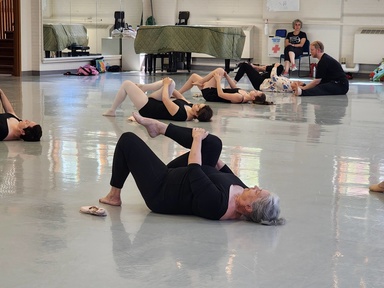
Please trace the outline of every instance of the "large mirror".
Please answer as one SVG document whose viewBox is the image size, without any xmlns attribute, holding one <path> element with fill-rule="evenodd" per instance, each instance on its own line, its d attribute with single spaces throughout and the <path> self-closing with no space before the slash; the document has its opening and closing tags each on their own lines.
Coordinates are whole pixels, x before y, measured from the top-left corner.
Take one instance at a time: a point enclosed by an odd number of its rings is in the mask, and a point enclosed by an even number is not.
<svg viewBox="0 0 384 288">
<path fill-rule="evenodd" d="M 43 30 L 43 44 L 44 54 L 43 58 L 84 56 L 102 54 L 102 38 L 112 37 L 112 31 L 116 28 L 124 28 L 130 25 L 135 29 L 141 22 L 143 10 L 142 0 L 42 0 Z"/>
</svg>

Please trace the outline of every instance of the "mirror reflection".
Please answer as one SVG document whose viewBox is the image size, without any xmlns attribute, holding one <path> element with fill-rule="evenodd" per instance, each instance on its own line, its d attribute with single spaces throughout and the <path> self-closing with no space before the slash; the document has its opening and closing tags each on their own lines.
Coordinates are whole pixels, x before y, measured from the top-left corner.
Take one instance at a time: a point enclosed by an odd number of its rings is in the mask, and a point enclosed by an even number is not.
<svg viewBox="0 0 384 288">
<path fill-rule="evenodd" d="M 89 56 L 102 54 L 103 47 L 102 40 L 112 37 L 122 37 L 113 33 L 116 28 L 121 31 L 133 29 L 134 31 L 141 23 L 143 9 L 141 0 L 71 0 L 63 2 L 62 0 L 42 0 L 43 30 L 43 42 L 44 58 Z"/>
</svg>

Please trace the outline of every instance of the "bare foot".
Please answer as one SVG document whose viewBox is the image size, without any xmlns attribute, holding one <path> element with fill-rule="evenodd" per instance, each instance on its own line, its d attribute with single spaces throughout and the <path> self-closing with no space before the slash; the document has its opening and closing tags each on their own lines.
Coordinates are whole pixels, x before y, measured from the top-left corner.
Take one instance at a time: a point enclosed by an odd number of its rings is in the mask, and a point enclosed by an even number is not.
<svg viewBox="0 0 384 288">
<path fill-rule="evenodd" d="M 164 134 L 167 125 L 155 119 L 143 117 L 139 113 L 135 112 L 133 114 L 134 119 L 140 124 L 144 126 L 147 130 L 148 134 L 153 138 L 161 134 Z"/>
<path fill-rule="evenodd" d="M 114 117 L 116 116 L 116 114 L 114 110 L 110 109 L 108 110 L 102 114 L 103 116 Z"/>
<path fill-rule="evenodd" d="M 300 96 L 302 93 L 302 89 L 299 87 L 297 85 L 294 89 L 294 95 L 296 96 Z"/>
<path fill-rule="evenodd" d="M 102 198 L 99 199 L 99 202 L 105 204 L 113 206 L 121 206 L 122 202 L 119 197 L 118 199 L 110 197 L 107 195 L 106 197 Z"/>
<path fill-rule="evenodd" d="M 202 89 L 204 84 L 198 81 L 194 82 L 192 82 L 192 85 L 198 87 L 200 89 Z"/>
<path fill-rule="evenodd" d="M 374 184 L 369 186 L 369 190 L 375 192 L 384 192 L 384 181 L 383 181 L 378 184 Z"/>
</svg>

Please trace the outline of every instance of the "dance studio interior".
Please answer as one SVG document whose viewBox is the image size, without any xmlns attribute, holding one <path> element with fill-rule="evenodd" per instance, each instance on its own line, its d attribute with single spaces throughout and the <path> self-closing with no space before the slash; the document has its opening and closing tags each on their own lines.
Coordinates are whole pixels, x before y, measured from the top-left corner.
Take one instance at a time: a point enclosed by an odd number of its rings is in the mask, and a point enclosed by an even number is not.
<svg viewBox="0 0 384 288">
<path fill-rule="evenodd" d="M 370 191 L 369 186 L 384 181 L 384 76 L 384 43 L 384 0 L 238 0 L 194 0 L 0 0 L 0 88 L 8 98 L 18 117 L 39 123 L 43 129 L 40 141 L 30 142 L 21 140 L 0 142 L 0 252 L 0 286 L 8 288 L 58 287 L 195 287 L 348 288 L 352 287 L 369 288 L 383 287 L 384 223 L 384 193 Z M 121 192 L 122 206 L 111 206 L 98 201 L 109 192 L 116 143 L 124 132 L 135 132 L 165 164 L 187 152 L 187 148 L 162 135 L 152 138 L 141 124 L 127 119 L 137 110 L 128 97 L 117 109 L 115 118 L 102 115 L 110 108 L 122 83 L 127 80 L 140 84 L 152 83 L 169 77 L 175 81 L 176 89 L 181 88 L 193 73 L 204 76 L 216 68 L 224 68 L 231 78 L 235 78 L 239 63 L 246 62 L 262 65 L 284 64 L 283 54 L 285 37 L 276 32 L 293 32 L 292 22 L 299 18 L 309 41 L 322 41 L 324 52 L 339 62 L 349 82 L 349 91 L 344 95 L 297 96 L 291 92 L 265 92 L 269 104 L 207 102 L 196 85 L 182 95 L 193 104 L 209 104 L 213 111 L 211 122 L 160 120 L 188 128 L 202 128 L 222 139 L 221 159 L 249 187 L 257 186 L 276 194 L 280 200 L 280 216 L 286 220 L 284 225 L 266 225 L 240 220 L 210 220 L 192 215 L 174 215 L 154 213 L 147 206 L 132 176 L 128 175 Z M 315 77 L 313 69 L 319 61 L 309 52 L 294 60 L 298 70 L 289 72 L 288 79 L 309 84 Z M 96 63 L 101 66 L 97 75 L 78 76 L 79 68 Z M 79 212 L 82 206 L 96 206 L 105 210 L 106 217 Z M 236 86 L 249 92 L 255 88 L 245 75 Z M 168 47 L 186 44 L 189 50 Z M 144 31 L 155 30 L 143 38 Z M 187 31 L 181 37 L 175 31 Z M 223 78 L 221 86 L 229 85 Z"/>
</svg>

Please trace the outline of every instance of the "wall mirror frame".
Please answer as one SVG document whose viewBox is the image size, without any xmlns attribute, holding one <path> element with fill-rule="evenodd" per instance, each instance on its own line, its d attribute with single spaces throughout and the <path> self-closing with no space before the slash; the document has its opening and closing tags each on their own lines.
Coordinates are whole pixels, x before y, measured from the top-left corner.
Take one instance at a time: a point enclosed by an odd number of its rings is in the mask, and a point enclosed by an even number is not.
<svg viewBox="0 0 384 288">
<path fill-rule="evenodd" d="M 111 33 L 114 29 L 116 24 L 116 11 L 122 11 L 124 16 L 124 23 L 119 24 L 125 26 L 131 25 L 135 29 L 142 21 L 143 5 L 142 0 L 67 0 L 64 5 L 62 0 L 42 0 L 43 32 L 43 59 L 61 57 L 75 57 L 90 56 L 102 54 L 102 38 L 111 37 Z M 85 49 L 72 49 L 76 45 Z"/>
</svg>

